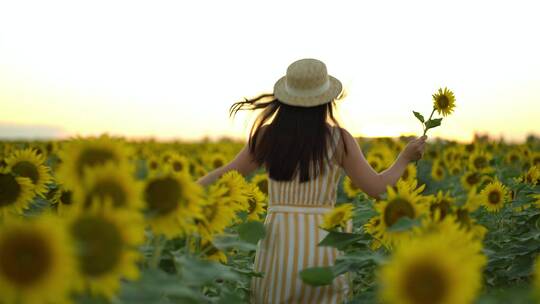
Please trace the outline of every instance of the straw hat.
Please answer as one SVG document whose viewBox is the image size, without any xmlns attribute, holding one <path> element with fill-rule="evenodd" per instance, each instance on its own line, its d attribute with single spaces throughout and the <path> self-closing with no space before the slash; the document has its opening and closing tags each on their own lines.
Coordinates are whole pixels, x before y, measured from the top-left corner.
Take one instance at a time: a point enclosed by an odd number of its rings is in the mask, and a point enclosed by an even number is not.
<svg viewBox="0 0 540 304">
<path fill-rule="evenodd" d="M 327 70 L 326 66 L 323 62 L 316 59 L 307 58 L 293 62 L 287 69 L 286 76 L 281 77 L 274 85 L 274 96 L 280 101 L 288 105 L 304 107 L 311 107 L 330 102 L 338 96 L 342 90 L 342 85 L 339 80 L 327 74 Z"/>
</svg>

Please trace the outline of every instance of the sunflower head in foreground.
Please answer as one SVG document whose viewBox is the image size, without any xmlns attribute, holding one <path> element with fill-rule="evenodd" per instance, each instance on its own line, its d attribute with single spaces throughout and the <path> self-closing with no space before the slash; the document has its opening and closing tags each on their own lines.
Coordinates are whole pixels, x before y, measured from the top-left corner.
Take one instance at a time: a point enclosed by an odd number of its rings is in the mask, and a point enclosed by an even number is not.
<svg viewBox="0 0 540 304">
<path fill-rule="evenodd" d="M 75 188 L 84 181 L 86 170 L 90 168 L 102 166 L 109 162 L 121 168 L 130 168 L 128 170 L 132 170 L 129 164 L 129 160 L 133 150 L 122 141 L 110 137 L 105 134 L 97 138 L 93 137 L 89 138 L 77 138 L 67 143 L 65 147 L 59 152 L 61 163 L 57 171 L 57 177 L 60 182 L 64 184 L 66 188 L 71 189 Z"/>
<path fill-rule="evenodd" d="M 224 187 L 226 190 L 224 196 L 228 198 L 226 204 L 230 205 L 234 209 L 238 211 L 242 210 L 245 211 L 249 209 L 248 199 L 247 195 L 247 190 L 248 184 L 245 179 L 238 171 L 234 170 L 230 170 L 222 175 L 215 183 L 218 187 Z"/>
<path fill-rule="evenodd" d="M 362 192 L 361 189 L 355 186 L 350 178 L 351 177 L 346 176 L 343 181 L 343 190 L 349 199 L 352 199 Z"/>
<path fill-rule="evenodd" d="M 345 203 L 335 207 L 325 214 L 323 218 L 323 222 L 319 227 L 323 229 L 330 230 L 340 227 L 343 230 L 347 228 L 348 223 L 351 218 L 352 220 L 354 205 L 350 203 Z"/>
<path fill-rule="evenodd" d="M 34 196 L 34 190 L 32 182 L 29 178 L 17 176 L 12 173 L 6 168 L 0 168 L 0 219 L 10 214 L 22 214 L 24 211 L 30 204 Z"/>
<path fill-rule="evenodd" d="M 67 215 L 68 228 L 72 241 L 76 244 L 77 252 L 76 252 L 78 275 L 76 281 L 76 289 L 80 292 L 89 292 L 93 295 L 102 295 L 110 299 L 118 291 L 121 279 L 137 280 L 139 276 L 138 262 L 143 258 L 137 247 L 144 243 L 144 221 L 141 213 L 135 210 L 114 208 L 111 199 L 101 204 L 94 204 L 86 209 L 79 205 L 74 206 Z"/>
<path fill-rule="evenodd" d="M 487 261 L 486 257 L 481 253 L 482 245 L 480 241 L 471 239 L 463 232 L 455 228 L 447 229 L 443 227 L 438 230 L 420 234 L 415 237 L 400 243 L 395 249 L 388 263 L 383 265 L 376 273 L 380 286 L 379 298 L 383 303 L 418 304 L 453 304 L 457 303 L 464 304 L 472 303 L 480 291 L 482 284 L 482 273 Z M 451 218 L 449 217 L 444 221 L 451 227 Z M 456 250 L 456 244 L 463 245 L 460 250 Z M 466 236 L 466 242 L 461 239 Z M 441 221 L 436 225 L 442 225 Z"/>
<path fill-rule="evenodd" d="M 28 178 L 31 180 L 34 187 L 34 192 L 42 197 L 44 197 L 48 190 L 48 185 L 52 180 L 52 176 L 50 173 L 50 169 L 45 164 L 45 159 L 43 155 L 38 154 L 36 150 L 31 149 L 27 149 L 17 150 L 10 155 L 6 160 L 7 167 L 15 175 Z"/>
<path fill-rule="evenodd" d="M 438 92 L 432 95 L 434 103 L 433 105 L 435 110 L 441 115 L 446 116 L 452 113 L 455 107 L 455 97 L 453 92 L 449 90 L 445 87 L 443 91 L 442 87 L 438 89 Z"/>
<path fill-rule="evenodd" d="M 46 213 L 35 219 L 28 220 L 9 218 L 1 225 L 0 232 L 0 292 L 3 304 L 28 303 L 36 304 L 55 303 L 69 303 L 69 293 L 72 287 L 72 280 L 75 276 L 75 264 L 73 247 L 65 228 L 65 223 L 50 214 Z"/>
<path fill-rule="evenodd" d="M 416 219 L 429 213 L 429 207 L 426 198 L 418 194 L 425 188 L 425 184 L 416 189 L 417 182 L 407 183 L 402 181 L 398 181 L 395 188 L 387 186 L 387 199 L 379 202 L 375 206 L 376 211 L 379 213 L 380 223 L 377 228 L 382 238 L 382 243 L 386 246 L 390 248 L 403 237 L 407 238 L 410 231 L 394 231 L 390 229 L 399 219 L 406 217 L 410 219 Z"/>
<path fill-rule="evenodd" d="M 162 234 L 168 238 L 185 235 L 196 231 L 194 220 L 201 217 L 201 205 L 203 201 L 203 190 L 201 186 L 193 181 L 187 174 L 177 174 L 168 169 L 163 173 L 152 175 L 146 180 L 143 189 L 143 195 L 145 206 L 146 219 L 153 232 L 157 234 Z"/>
<path fill-rule="evenodd" d="M 482 199 L 482 203 L 488 211 L 493 212 L 498 212 L 505 204 L 505 203 L 509 201 L 509 193 L 507 188 L 498 180 L 496 180 L 485 187 L 480 193 Z"/>
<path fill-rule="evenodd" d="M 264 173 L 260 174 L 258 174 L 252 177 L 254 178 L 251 179 L 251 183 L 257 185 L 261 192 L 267 197 L 268 195 L 268 175 Z"/>
<path fill-rule="evenodd" d="M 229 198 L 227 195 L 228 189 L 213 183 L 208 189 L 206 193 L 206 198 L 201 205 L 202 211 L 201 210 L 202 217 L 195 219 L 198 231 L 202 238 L 206 240 L 211 240 L 216 235 L 223 233 L 226 228 L 234 224 L 237 220 L 236 210 L 230 207 L 229 203 Z"/>
</svg>

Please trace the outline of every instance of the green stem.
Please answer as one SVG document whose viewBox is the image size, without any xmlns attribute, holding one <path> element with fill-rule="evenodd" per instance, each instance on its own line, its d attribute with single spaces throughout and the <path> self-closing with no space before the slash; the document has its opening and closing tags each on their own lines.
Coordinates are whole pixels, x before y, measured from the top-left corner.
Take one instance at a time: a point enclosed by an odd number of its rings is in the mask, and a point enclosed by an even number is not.
<svg viewBox="0 0 540 304">
<path fill-rule="evenodd" d="M 153 269 L 157 269 L 159 265 L 160 260 L 162 251 L 162 248 L 161 235 L 156 235 L 153 240 L 154 250 L 152 258 L 150 262 L 150 267 Z"/>
<path fill-rule="evenodd" d="M 432 111 L 430 116 L 427 121 L 430 121 L 436 109 L 435 110 L 435 106 Z M 427 129 L 425 125 L 425 122 L 424 125 L 424 130 L 423 135 L 426 135 Z"/>
</svg>

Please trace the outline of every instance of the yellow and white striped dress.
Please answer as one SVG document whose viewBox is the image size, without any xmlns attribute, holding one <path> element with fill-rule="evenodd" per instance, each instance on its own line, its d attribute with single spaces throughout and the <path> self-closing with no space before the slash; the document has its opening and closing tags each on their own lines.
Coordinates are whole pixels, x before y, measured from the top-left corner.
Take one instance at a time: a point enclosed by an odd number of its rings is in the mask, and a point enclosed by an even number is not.
<svg viewBox="0 0 540 304">
<path fill-rule="evenodd" d="M 341 303 L 350 296 L 351 289 L 349 285 L 348 275 L 340 275 L 334 280 L 332 285 L 313 287 L 302 282 L 299 273 L 303 268 L 318 266 L 329 266 L 334 264 L 335 259 L 341 252 L 334 248 L 316 245 L 326 236 L 327 232 L 319 227 L 322 223 L 323 214 L 331 209 L 335 205 L 337 184 L 343 170 L 335 160 L 331 163 L 325 163 L 326 169 L 325 173 L 307 182 L 299 183 L 299 175 L 293 181 L 279 182 L 269 178 L 268 188 L 269 198 L 267 215 L 265 221 L 267 233 L 265 238 L 259 241 L 255 257 L 254 270 L 265 273 L 262 278 L 253 278 L 251 282 L 251 303 L 303 303 L 310 304 Z M 332 142 L 333 146 L 328 149 L 329 159 L 333 159 L 340 133 L 338 127 L 332 127 Z M 353 222 L 349 221 L 347 231 L 351 231 Z"/>
</svg>

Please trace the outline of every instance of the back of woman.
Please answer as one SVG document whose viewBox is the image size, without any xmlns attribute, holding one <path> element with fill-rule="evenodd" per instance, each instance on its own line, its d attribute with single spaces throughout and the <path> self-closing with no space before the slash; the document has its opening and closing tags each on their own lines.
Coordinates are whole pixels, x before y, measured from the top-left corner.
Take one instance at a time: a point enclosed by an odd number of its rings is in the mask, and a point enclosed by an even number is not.
<svg viewBox="0 0 540 304">
<path fill-rule="evenodd" d="M 344 97 L 341 82 L 328 74 L 324 63 L 315 59 L 303 59 L 294 62 L 288 67 L 286 75 L 275 82 L 273 94 L 263 94 L 256 98 L 235 103 L 230 110 L 230 115 L 242 110 L 262 110 L 252 127 L 248 143 L 230 163 L 211 172 L 198 180 L 201 185 L 208 185 L 229 170 L 236 170 L 246 177 L 259 168 L 264 166 L 269 178 L 267 215 L 265 219 L 266 235 L 258 244 L 254 262 L 254 271 L 263 273 L 262 277 L 253 277 L 251 284 L 251 303 L 341 303 L 352 295 L 348 274 L 336 277 L 330 285 L 315 287 L 303 283 L 299 275 L 302 270 L 311 267 L 332 266 L 340 252 L 331 247 L 317 246 L 328 232 L 320 228 L 324 214 L 332 209 L 336 201 L 337 184 L 342 173 L 346 174 L 356 186 L 369 195 L 376 198 L 385 191 L 387 186 L 395 184 L 409 162 L 420 158 L 423 152 L 425 138 L 412 140 L 400 154 L 393 165 L 379 174 L 368 164 L 355 139 L 345 129 L 341 128 L 332 113 L 336 102 Z M 352 230 L 352 222 L 348 221 L 346 232 Z"/>
</svg>

